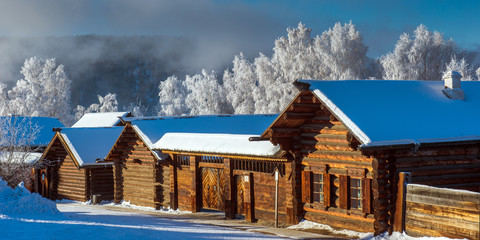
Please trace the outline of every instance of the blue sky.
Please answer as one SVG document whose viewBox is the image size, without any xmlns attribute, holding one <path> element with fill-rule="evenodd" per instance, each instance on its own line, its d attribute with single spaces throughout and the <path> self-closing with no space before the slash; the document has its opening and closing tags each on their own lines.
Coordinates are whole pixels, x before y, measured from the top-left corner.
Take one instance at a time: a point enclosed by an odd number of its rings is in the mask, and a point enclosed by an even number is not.
<svg viewBox="0 0 480 240">
<path fill-rule="evenodd" d="M 59 1 L 55 0 L 0 0 L 0 36 L 22 36 L 55 35 L 59 36 L 87 34 L 110 35 L 161 35 L 184 36 L 195 39 L 204 45 L 206 51 L 216 51 L 224 53 L 222 56 L 231 60 L 234 54 L 242 51 L 254 58 L 260 51 L 268 54 L 272 49 L 275 39 L 286 34 L 286 27 L 296 27 L 299 22 L 304 22 L 316 36 L 338 22 L 344 23 L 351 20 L 362 34 L 365 42 L 369 47 L 368 56 L 377 57 L 392 50 L 401 33 L 405 32 L 410 33 L 420 24 L 426 25 L 429 30 L 435 30 L 444 33 L 446 37 L 454 39 L 461 48 L 476 49 L 480 47 L 480 20 L 478 16 L 480 9 L 480 1 L 412 0 L 405 1 L 315 0 L 234 0 L 230 1 L 210 0 L 72 0 Z"/>
</svg>

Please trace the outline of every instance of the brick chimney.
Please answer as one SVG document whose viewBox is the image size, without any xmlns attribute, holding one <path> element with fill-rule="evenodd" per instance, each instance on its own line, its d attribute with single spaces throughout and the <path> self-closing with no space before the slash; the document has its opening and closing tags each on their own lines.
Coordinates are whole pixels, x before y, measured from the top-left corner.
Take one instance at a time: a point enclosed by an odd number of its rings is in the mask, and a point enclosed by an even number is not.
<svg viewBox="0 0 480 240">
<path fill-rule="evenodd" d="M 455 71 L 448 71 L 443 75 L 444 85 L 445 83 L 445 88 L 443 92 L 448 98 L 456 100 L 464 100 L 464 93 L 462 89 L 461 88 L 461 81 L 462 75 L 459 73 Z"/>
</svg>

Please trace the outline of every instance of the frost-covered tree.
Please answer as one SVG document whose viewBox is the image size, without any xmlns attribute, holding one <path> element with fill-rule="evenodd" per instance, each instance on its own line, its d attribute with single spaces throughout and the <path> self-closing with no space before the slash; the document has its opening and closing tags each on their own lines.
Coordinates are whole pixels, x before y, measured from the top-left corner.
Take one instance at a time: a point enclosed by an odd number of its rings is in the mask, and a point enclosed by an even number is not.
<svg viewBox="0 0 480 240">
<path fill-rule="evenodd" d="M 97 95 L 97 96 L 99 103 L 96 103 L 92 104 L 87 108 L 84 107 L 80 105 L 77 106 L 75 113 L 75 119 L 78 120 L 85 114 L 88 113 L 112 112 L 117 112 L 118 110 L 118 102 L 116 98 L 117 94 L 113 93 L 109 93 L 103 97 L 99 95 Z"/>
<path fill-rule="evenodd" d="M 445 70 L 443 74 L 447 72 L 448 71 L 455 71 L 459 72 L 462 76 L 462 80 L 469 81 L 475 80 L 474 77 L 474 71 L 473 69 L 467 62 L 464 57 L 463 59 L 457 60 L 457 57 L 454 55 L 451 59 L 451 61 L 447 64 L 446 65 Z"/>
<path fill-rule="evenodd" d="M 367 65 L 368 59 L 366 55 L 368 48 L 363 42 L 363 38 L 359 31 L 357 31 L 355 25 L 351 22 L 343 25 L 337 22 L 332 29 L 331 28 L 321 34 L 321 36 L 315 38 L 314 45 L 314 51 L 320 64 L 320 71 L 314 76 L 318 79 L 343 80 L 346 79 L 363 79 L 367 77 Z"/>
<path fill-rule="evenodd" d="M 159 108 L 158 115 L 163 116 L 178 116 L 188 114 L 187 108 L 185 104 L 185 100 L 187 95 L 187 90 L 183 83 L 183 80 L 179 79 L 175 76 L 170 76 L 164 81 L 160 83 L 159 88 Z"/>
<path fill-rule="evenodd" d="M 254 60 L 253 65 L 249 65 L 248 61 L 241 55 L 235 57 L 232 72 L 226 70 L 223 81 L 228 92 L 228 99 L 236 113 L 245 112 L 251 112 L 247 106 L 238 103 L 247 103 L 245 96 L 235 96 L 252 88 L 252 96 L 255 108 L 253 113 L 271 113 L 280 112 L 288 103 L 297 92 L 290 84 L 297 79 L 319 79 L 328 80 L 351 79 L 360 79 L 378 75 L 374 70 L 379 68 L 375 66 L 376 62 L 371 60 L 366 56 L 367 48 L 363 42 L 363 38 L 351 22 L 346 24 L 336 23 L 334 27 L 313 38 L 311 36 L 311 30 L 301 23 L 295 28 L 287 28 L 287 36 L 276 39 L 272 57 L 268 57 L 262 54 Z M 237 89 L 248 89 L 240 91 L 233 91 Z"/>
<path fill-rule="evenodd" d="M 13 116 L 14 117 L 4 117 L 0 118 L 0 177 L 7 182 L 9 186 L 14 187 L 23 181 L 27 185 L 32 184 L 29 182 L 31 179 L 31 168 L 41 163 L 37 162 L 32 162 L 32 154 L 38 150 L 33 144 L 39 133 L 40 129 L 37 124 L 32 123 L 31 118 L 21 118 Z"/>
<path fill-rule="evenodd" d="M 136 99 L 138 100 L 134 103 L 130 103 L 129 105 L 123 107 L 123 111 L 132 113 L 133 116 L 138 117 L 143 117 L 147 115 L 149 111 L 149 110 L 148 106 L 145 106 L 140 99 Z"/>
<path fill-rule="evenodd" d="M 233 61 L 233 67 L 231 72 L 227 70 L 224 73 L 223 78 L 223 82 L 226 93 L 227 101 L 232 105 L 235 114 L 250 114 L 254 113 L 255 109 L 255 104 L 253 96 L 253 92 L 257 85 L 257 77 L 255 74 L 255 69 L 252 63 L 247 60 L 241 52 L 240 55 L 236 56 Z"/>
<path fill-rule="evenodd" d="M 26 59 L 20 73 L 25 77 L 17 81 L 16 85 L 12 89 L 8 91 L 9 105 L 9 113 L 27 116 L 39 116 L 56 117 L 64 121 L 68 122 L 71 115 L 70 97 L 71 95 L 71 81 L 66 74 L 63 65 L 57 65 L 54 58 L 45 60 L 37 57 Z"/>
<path fill-rule="evenodd" d="M 201 74 L 197 74 L 193 76 L 186 75 L 185 84 L 188 93 L 184 103 L 189 110 L 189 115 L 201 115 L 216 114 L 227 113 L 231 109 L 229 109 L 225 99 L 226 99 L 224 90 L 217 80 L 214 72 L 207 73 L 207 72 L 204 68 Z"/>
<path fill-rule="evenodd" d="M 399 40 L 396 45 L 394 51 L 387 54 L 381 58 L 381 63 L 384 70 L 383 79 L 399 80 L 405 79 L 416 80 L 440 80 L 446 65 L 455 54 L 460 54 L 455 42 L 451 39 L 445 41 L 443 34 L 436 32 L 430 32 L 424 25 L 419 25 L 412 36 L 405 33 L 401 35 Z"/>
</svg>

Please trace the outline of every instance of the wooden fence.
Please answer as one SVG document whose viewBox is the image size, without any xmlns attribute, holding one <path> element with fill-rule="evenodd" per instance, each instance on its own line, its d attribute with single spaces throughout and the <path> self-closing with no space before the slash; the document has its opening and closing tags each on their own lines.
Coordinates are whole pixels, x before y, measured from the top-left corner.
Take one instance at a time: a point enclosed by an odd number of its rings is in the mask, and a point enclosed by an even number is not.
<svg viewBox="0 0 480 240">
<path fill-rule="evenodd" d="M 424 236 L 458 238 L 479 239 L 480 222 L 480 193 L 460 190 L 437 188 L 423 185 L 411 184 L 406 185 L 405 206 L 405 232 L 411 236 Z"/>
</svg>

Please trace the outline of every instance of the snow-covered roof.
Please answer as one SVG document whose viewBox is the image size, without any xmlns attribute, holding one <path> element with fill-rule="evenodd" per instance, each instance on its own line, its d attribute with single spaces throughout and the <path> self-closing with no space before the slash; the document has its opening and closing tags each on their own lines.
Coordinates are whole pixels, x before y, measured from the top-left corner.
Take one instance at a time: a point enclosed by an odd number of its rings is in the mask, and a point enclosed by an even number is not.
<svg viewBox="0 0 480 240">
<path fill-rule="evenodd" d="M 45 117 L 40 117 L 18 116 L 0 116 L 0 121 L 10 121 L 9 123 L 17 125 L 16 129 L 24 128 L 27 132 L 31 130 L 29 126 L 35 127 L 35 126 L 39 128 L 39 131 L 36 137 L 30 145 L 37 147 L 47 146 L 53 137 L 55 133 L 52 128 L 58 128 L 65 127 L 57 118 Z M 21 142 L 21 140 L 17 140 Z"/>
<path fill-rule="evenodd" d="M 161 139 L 154 144 L 153 149 L 165 150 L 182 151 L 220 154 L 245 155 L 251 156 L 272 157 L 276 157 L 280 151 L 280 146 L 275 146 L 269 141 L 249 141 L 249 138 L 253 135 L 233 134 L 213 134 L 179 133 L 166 133 Z"/>
<path fill-rule="evenodd" d="M 278 115 L 274 114 L 268 114 L 262 115 L 258 114 L 256 115 L 210 115 L 200 116 L 178 117 L 164 117 L 142 118 L 122 118 L 126 121 L 130 122 L 132 125 L 145 141 L 152 148 L 155 143 L 160 140 L 164 134 L 169 132 L 182 133 L 198 133 L 221 134 L 242 134 L 256 136 L 260 134 L 275 120 Z"/>
<path fill-rule="evenodd" d="M 37 161 L 42 155 L 42 153 L 34 152 L 11 152 L 4 151 L 0 152 L 0 162 L 23 163 L 31 164 Z"/>
<path fill-rule="evenodd" d="M 100 113 L 87 113 L 80 118 L 72 127 L 73 128 L 84 127 L 110 127 L 117 126 L 117 124 L 121 122 L 120 121 L 119 117 L 125 117 L 130 113 L 128 112 L 104 112 Z"/>
<path fill-rule="evenodd" d="M 82 166 L 96 164 L 96 160 L 103 160 L 107 155 L 115 143 L 122 131 L 124 127 L 112 127 L 110 128 L 63 128 L 60 133 L 63 139 L 80 167 Z"/>
<path fill-rule="evenodd" d="M 465 81 L 461 83 L 465 96 L 465 100 L 451 100 L 442 91 L 444 87 L 444 81 L 408 81 L 374 80 L 325 81 L 305 80 L 299 80 L 299 82 L 310 84 L 309 88 L 326 106 L 361 142 L 365 146 L 372 146 L 404 144 L 412 143 L 456 141 L 464 139 L 470 140 L 475 139 L 480 140 L 480 124 L 479 120 L 480 114 L 480 82 L 472 81 Z"/>
</svg>

